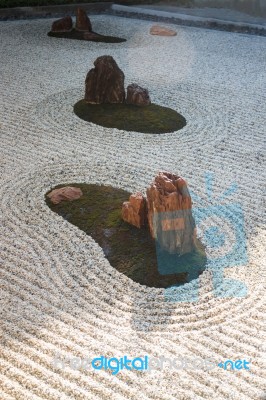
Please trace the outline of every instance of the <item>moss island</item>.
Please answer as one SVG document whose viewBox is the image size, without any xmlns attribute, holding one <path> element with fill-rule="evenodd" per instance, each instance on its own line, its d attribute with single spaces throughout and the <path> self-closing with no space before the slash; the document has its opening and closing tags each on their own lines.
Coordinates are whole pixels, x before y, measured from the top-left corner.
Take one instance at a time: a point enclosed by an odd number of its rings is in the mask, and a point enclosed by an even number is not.
<svg viewBox="0 0 266 400">
<path fill-rule="evenodd" d="M 46 195 L 46 202 L 50 209 L 58 214 L 71 223 L 91 236 L 101 247 L 106 257 L 112 266 L 122 273 L 136 282 L 150 287 L 165 288 L 173 285 L 186 283 L 193 278 L 197 277 L 204 269 L 206 262 L 206 257 L 204 249 L 200 242 L 196 251 L 179 257 L 174 255 L 176 262 L 182 266 L 180 273 L 168 275 L 160 275 L 158 271 L 155 241 L 151 238 L 148 228 L 139 229 L 123 221 L 121 214 L 121 207 L 123 202 L 128 200 L 130 193 L 126 191 L 108 186 L 81 183 L 77 184 L 70 183 L 69 186 L 81 188 L 83 196 L 74 201 L 63 201 L 55 206 Z M 67 185 L 58 185 L 54 189 L 63 187 Z"/>
</svg>

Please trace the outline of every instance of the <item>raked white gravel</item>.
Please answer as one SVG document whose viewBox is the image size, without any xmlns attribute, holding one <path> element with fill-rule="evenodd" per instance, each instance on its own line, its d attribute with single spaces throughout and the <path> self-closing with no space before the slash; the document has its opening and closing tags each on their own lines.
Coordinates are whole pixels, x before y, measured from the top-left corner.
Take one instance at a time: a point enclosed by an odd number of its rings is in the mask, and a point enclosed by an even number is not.
<svg viewBox="0 0 266 400">
<path fill-rule="evenodd" d="M 0 143 L 1 209 L 0 278 L 1 308 L 0 333 L 0 399 L 34 400 L 97 399 L 160 399 L 164 400 L 231 399 L 248 400 L 265 399 L 265 205 L 263 201 L 265 178 L 265 75 L 266 38 L 260 37 L 174 26 L 178 36 L 171 38 L 149 36 L 150 22 L 103 16 L 93 16 L 92 21 L 95 32 L 125 37 L 127 42 L 119 44 L 90 43 L 46 37 L 53 20 L 0 22 L 1 74 Z M 45 203 L 43 194 L 58 183 L 84 182 L 103 183 L 133 191 L 144 190 L 159 170 L 167 170 L 179 174 L 187 180 L 191 189 L 202 199 L 193 206 L 210 205 L 234 182 L 238 185 L 238 192 L 226 201 L 239 202 L 243 207 L 249 261 L 246 266 L 227 268 L 226 275 L 246 283 L 249 292 L 245 298 L 217 298 L 213 295 L 210 271 L 205 271 L 200 280 L 200 296 L 198 302 L 170 303 L 165 301 L 163 290 L 142 287 L 116 271 L 105 258 L 102 250 L 94 240 L 52 212 Z M 82 97 L 85 76 L 97 57 L 105 54 L 112 55 L 125 73 L 127 84 L 135 82 L 148 88 L 153 101 L 176 110 L 185 116 L 188 125 L 180 131 L 163 135 L 149 135 L 104 128 L 84 122 L 73 114 L 73 104 Z M 167 357 L 211 358 L 217 361 L 244 359 L 251 361 L 251 370 L 226 371 L 218 367 L 209 371 L 197 369 L 172 370 L 168 368 L 150 373 L 123 371 L 115 376 L 108 371 L 76 371 L 68 366 L 63 370 L 52 365 L 54 354 L 70 357 L 122 356 L 163 355 Z M 215 173 L 213 199 L 207 197 L 204 180 L 206 170 Z"/>
</svg>

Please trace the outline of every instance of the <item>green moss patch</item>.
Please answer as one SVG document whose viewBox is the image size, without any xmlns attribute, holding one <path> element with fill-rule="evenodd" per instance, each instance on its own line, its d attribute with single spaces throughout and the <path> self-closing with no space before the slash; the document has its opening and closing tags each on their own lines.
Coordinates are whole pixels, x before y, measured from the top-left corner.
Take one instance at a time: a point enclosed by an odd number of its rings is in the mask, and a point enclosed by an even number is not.
<svg viewBox="0 0 266 400">
<path fill-rule="evenodd" d="M 54 32 L 50 31 L 47 36 L 62 38 L 72 39 L 90 41 L 98 42 L 111 43 L 119 43 L 124 42 L 127 40 L 122 38 L 117 37 L 100 35 L 93 32 L 91 32 L 98 36 L 95 36 L 89 39 L 85 39 L 83 34 L 85 32 L 77 31 L 74 27 L 71 31 L 67 32 Z"/>
<path fill-rule="evenodd" d="M 186 121 L 184 117 L 172 109 L 153 104 L 143 107 L 124 103 L 114 104 L 92 104 L 88 103 L 84 100 L 81 100 L 74 105 L 74 113 L 80 118 L 86 121 L 108 128 L 115 128 L 126 131 L 132 131 L 145 133 L 158 134 L 173 132 L 181 129 L 186 125 Z"/>
<path fill-rule="evenodd" d="M 88 184 L 71 184 L 65 185 L 60 185 L 55 187 L 71 186 L 78 187 L 82 190 L 83 195 L 80 199 L 73 201 L 64 201 L 59 204 L 55 205 L 46 197 L 46 203 L 52 210 L 74 225 L 88 234 L 100 245 L 111 265 L 119 271 L 136 282 L 151 287 L 165 288 L 177 284 L 182 284 L 198 276 L 204 269 L 206 262 L 206 256 L 204 250 L 200 242 L 197 251 L 181 257 L 175 256 L 178 273 L 167 275 L 160 275 L 158 269 L 155 242 L 151 237 L 147 228 L 143 229 L 136 228 L 123 221 L 121 217 L 121 211 L 122 203 L 128 200 L 130 193 L 126 191 L 107 186 Z"/>
</svg>

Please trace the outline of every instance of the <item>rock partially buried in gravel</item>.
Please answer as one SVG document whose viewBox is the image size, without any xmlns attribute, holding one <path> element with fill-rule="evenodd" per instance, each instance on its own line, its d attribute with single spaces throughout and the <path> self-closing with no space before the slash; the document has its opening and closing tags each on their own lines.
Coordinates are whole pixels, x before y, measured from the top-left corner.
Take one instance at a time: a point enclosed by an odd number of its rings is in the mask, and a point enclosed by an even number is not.
<svg viewBox="0 0 266 400">
<path fill-rule="evenodd" d="M 171 29 L 157 25 L 153 25 L 150 30 L 150 34 L 154 35 L 165 36 L 176 36 L 177 34 L 177 32 Z"/>
<path fill-rule="evenodd" d="M 75 25 L 76 30 L 81 31 L 86 31 L 91 32 L 92 30 L 92 26 L 90 21 L 85 10 L 81 8 L 77 8 L 76 15 L 76 27 Z"/>
<path fill-rule="evenodd" d="M 124 202 L 122 206 L 122 216 L 123 220 L 138 228 L 140 228 L 145 225 L 146 221 L 146 200 L 144 196 L 139 192 L 135 194 L 130 196 L 130 197 L 128 202 Z"/>
<path fill-rule="evenodd" d="M 73 187 L 67 186 L 69 187 L 65 187 L 57 189 L 52 190 L 47 196 L 53 204 L 58 204 L 63 201 L 72 201 L 80 198 L 83 194 L 80 188 Z"/>
<path fill-rule="evenodd" d="M 146 106 L 151 104 L 151 102 L 149 94 L 147 89 L 143 88 L 136 84 L 130 84 L 127 88 L 127 96 L 126 101 L 128 104 L 132 104 L 140 106 Z"/>
<path fill-rule="evenodd" d="M 72 25 L 73 27 L 71 16 L 67 16 L 65 17 L 60 19 L 53 22 L 52 25 L 51 31 L 54 32 L 67 32 L 72 30 Z"/>
<path fill-rule="evenodd" d="M 125 101 L 124 78 L 124 74 L 119 68 L 116 62 L 112 56 L 101 56 L 96 59 L 94 63 L 95 67 L 89 71 L 86 77 L 85 84 L 85 100 L 89 103 L 95 104 L 110 103 L 122 103 Z"/>
</svg>

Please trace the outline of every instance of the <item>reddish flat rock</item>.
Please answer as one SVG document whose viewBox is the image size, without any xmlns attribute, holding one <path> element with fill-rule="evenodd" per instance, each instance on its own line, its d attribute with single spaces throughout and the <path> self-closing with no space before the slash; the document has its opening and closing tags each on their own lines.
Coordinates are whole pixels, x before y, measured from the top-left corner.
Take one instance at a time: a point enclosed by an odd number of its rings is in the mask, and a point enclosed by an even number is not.
<svg viewBox="0 0 266 400">
<path fill-rule="evenodd" d="M 53 22 L 52 25 L 51 31 L 54 32 L 64 32 L 71 31 L 73 25 L 71 16 L 67 16 L 65 17 L 60 19 Z"/>
<path fill-rule="evenodd" d="M 123 220 L 137 227 L 138 228 L 140 228 L 145 225 L 146 219 L 146 200 L 144 196 L 139 192 L 135 194 L 130 196 L 129 200 L 128 202 L 124 202 L 122 208 L 122 216 Z"/>
<path fill-rule="evenodd" d="M 177 32 L 173 30 L 162 26 L 157 25 L 153 25 L 150 30 L 150 34 L 154 35 L 165 36 L 176 36 L 177 34 Z"/>
<path fill-rule="evenodd" d="M 50 192 L 47 196 L 51 201 L 54 204 L 58 204 L 62 201 L 72 201 L 80 198 L 83 194 L 80 188 L 72 187 L 62 187 L 64 188 L 55 189 Z"/>
</svg>

